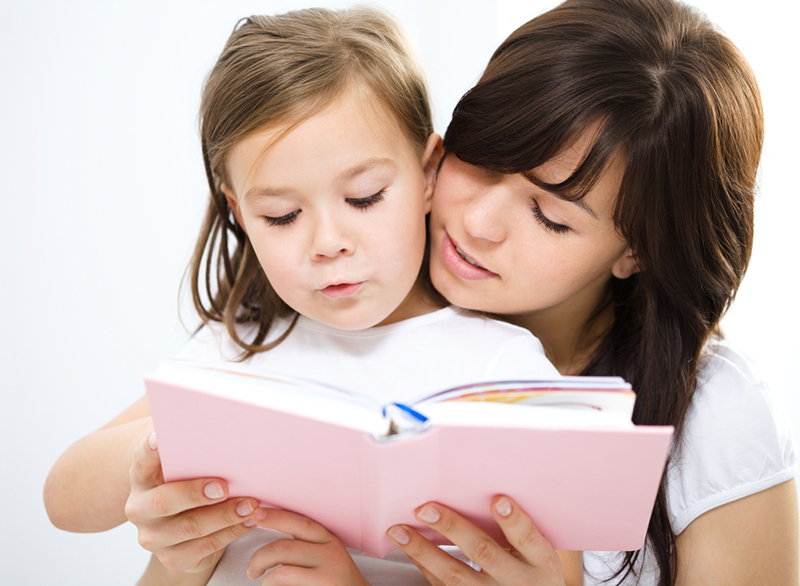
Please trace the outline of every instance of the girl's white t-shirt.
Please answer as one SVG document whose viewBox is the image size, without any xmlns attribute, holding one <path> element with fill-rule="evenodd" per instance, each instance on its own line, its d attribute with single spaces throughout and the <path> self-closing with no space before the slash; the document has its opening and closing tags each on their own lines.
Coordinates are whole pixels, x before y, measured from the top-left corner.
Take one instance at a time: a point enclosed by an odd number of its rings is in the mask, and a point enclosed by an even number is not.
<svg viewBox="0 0 800 586">
<path fill-rule="evenodd" d="M 301 316 L 287 338 L 273 349 L 257 354 L 246 361 L 247 366 L 318 380 L 343 388 L 367 394 L 381 402 L 411 402 L 419 397 L 449 388 L 481 381 L 500 380 L 549 379 L 561 377 L 554 366 L 546 359 L 541 343 L 528 330 L 453 307 L 448 307 L 431 313 L 388 325 L 357 331 L 338 330 Z M 232 586 L 260 584 L 260 580 L 249 580 L 245 573 L 253 552 L 270 542 L 287 536 L 258 528 L 228 546 L 208 586 Z M 412 586 L 429 584 L 401 551 L 396 550 L 383 559 L 366 556 L 352 549 L 351 554 L 362 572 L 373 586 L 396 585 Z M 214 363 L 236 360 L 242 351 L 220 325 L 216 324 L 202 329 L 179 354 L 177 358 Z M 285 331 L 291 320 L 280 320 L 268 337 L 271 341 Z M 254 332 L 245 330 L 238 333 L 245 339 L 251 339 Z M 446 548 L 451 554 L 464 559 L 456 548 Z"/>
</svg>

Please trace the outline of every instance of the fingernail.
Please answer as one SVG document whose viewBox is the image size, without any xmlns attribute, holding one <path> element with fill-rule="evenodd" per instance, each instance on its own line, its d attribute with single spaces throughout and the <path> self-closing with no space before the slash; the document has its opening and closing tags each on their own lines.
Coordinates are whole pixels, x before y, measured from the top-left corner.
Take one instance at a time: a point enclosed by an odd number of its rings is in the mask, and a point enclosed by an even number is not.
<svg viewBox="0 0 800 586">
<path fill-rule="evenodd" d="M 245 517 L 251 514 L 254 510 L 250 502 L 246 500 L 239 503 L 236 507 L 236 511 L 239 516 Z"/>
<path fill-rule="evenodd" d="M 253 515 L 253 518 L 257 521 L 263 521 L 267 518 L 267 513 L 266 509 L 260 508 L 258 508 Z"/>
<path fill-rule="evenodd" d="M 417 514 L 417 518 L 422 521 L 429 523 L 434 523 L 440 520 L 440 512 L 434 507 L 430 505 L 424 505 Z"/>
<path fill-rule="evenodd" d="M 497 501 L 495 505 L 495 509 L 500 516 L 504 517 L 508 517 L 512 511 L 512 507 L 511 503 L 508 498 L 502 497 Z"/>
<path fill-rule="evenodd" d="M 156 433 L 152 432 L 149 437 L 148 440 L 148 444 L 151 450 L 157 450 L 158 445 L 157 447 Z"/>
<path fill-rule="evenodd" d="M 243 524 L 244 526 L 249 528 L 255 526 L 255 522 L 251 519 L 248 519 L 243 522 Z"/>
<path fill-rule="evenodd" d="M 218 499 L 224 497 L 224 492 L 221 486 L 218 482 L 209 482 L 204 488 L 204 493 L 207 498 L 212 499 Z"/>
<path fill-rule="evenodd" d="M 390 538 L 395 542 L 401 545 L 407 545 L 410 540 L 410 535 L 406 530 L 398 526 L 394 526 L 389 529 L 387 533 Z"/>
</svg>

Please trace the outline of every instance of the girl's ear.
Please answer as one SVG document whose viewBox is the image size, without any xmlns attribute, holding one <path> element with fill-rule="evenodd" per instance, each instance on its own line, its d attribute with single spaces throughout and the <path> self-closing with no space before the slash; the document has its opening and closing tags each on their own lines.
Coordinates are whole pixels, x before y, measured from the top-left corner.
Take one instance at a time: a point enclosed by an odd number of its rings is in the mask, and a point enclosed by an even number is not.
<svg viewBox="0 0 800 586">
<path fill-rule="evenodd" d="M 430 210 L 436 179 L 439 163 L 444 153 L 443 149 L 441 136 L 433 132 L 428 138 L 421 162 L 425 180 L 425 186 L 424 197 L 428 207 L 428 212 Z"/>
<path fill-rule="evenodd" d="M 636 273 L 642 271 L 635 253 L 629 246 L 612 266 L 612 274 L 619 279 L 625 279 Z"/>
<path fill-rule="evenodd" d="M 233 212 L 237 222 L 244 232 L 247 232 L 241 216 L 241 211 L 235 193 L 225 183 L 221 183 L 221 190 L 225 196 L 225 197 L 230 208 Z"/>
</svg>

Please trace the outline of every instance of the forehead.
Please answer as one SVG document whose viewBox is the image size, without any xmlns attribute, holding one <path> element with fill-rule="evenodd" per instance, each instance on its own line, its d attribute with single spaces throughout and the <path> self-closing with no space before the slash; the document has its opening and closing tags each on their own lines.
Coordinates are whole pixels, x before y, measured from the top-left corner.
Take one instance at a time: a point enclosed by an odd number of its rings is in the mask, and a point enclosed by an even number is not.
<svg viewBox="0 0 800 586">
<path fill-rule="evenodd" d="M 355 169 L 380 159 L 382 166 L 400 165 L 416 158 L 416 150 L 402 129 L 396 117 L 385 104 L 370 91 L 354 87 L 323 109 L 304 119 L 262 128 L 236 143 L 230 151 L 226 161 L 226 168 L 233 188 L 240 196 L 256 178 L 261 181 L 267 176 L 270 182 L 294 181 L 300 175 L 312 173 L 321 177 L 346 178 L 348 169 Z"/>
<path fill-rule="evenodd" d="M 569 179 L 582 163 L 593 146 L 600 130 L 600 121 L 588 127 L 571 143 L 550 160 L 532 170 L 532 174 L 540 180 L 550 184 L 557 185 Z M 593 210 L 603 215 L 608 215 L 615 204 L 627 163 L 627 159 L 622 148 L 618 148 L 606 163 L 605 167 L 596 181 L 585 195 L 577 199 L 569 198 L 571 202 L 590 211 Z M 564 198 L 555 193 L 556 197 Z"/>
<path fill-rule="evenodd" d="M 582 133 L 573 141 L 547 162 L 533 169 L 534 175 L 543 181 L 553 184 L 558 184 L 569 178 L 585 159 L 593 145 L 601 129 L 601 123 L 598 121 L 586 127 Z"/>
</svg>

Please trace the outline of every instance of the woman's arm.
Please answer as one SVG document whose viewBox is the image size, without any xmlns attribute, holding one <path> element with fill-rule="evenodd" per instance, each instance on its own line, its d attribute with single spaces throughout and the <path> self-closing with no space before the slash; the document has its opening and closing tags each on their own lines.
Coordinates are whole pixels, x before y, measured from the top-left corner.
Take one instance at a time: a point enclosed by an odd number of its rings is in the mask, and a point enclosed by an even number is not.
<svg viewBox="0 0 800 586">
<path fill-rule="evenodd" d="M 698 586 L 724 584 L 729 586 L 798 584 L 800 580 L 800 566 L 798 528 L 798 498 L 795 480 L 791 480 L 768 489 L 710 510 L 696 519 L 677 537 L 678 569 L 677 586 Z"/>
</svg>

